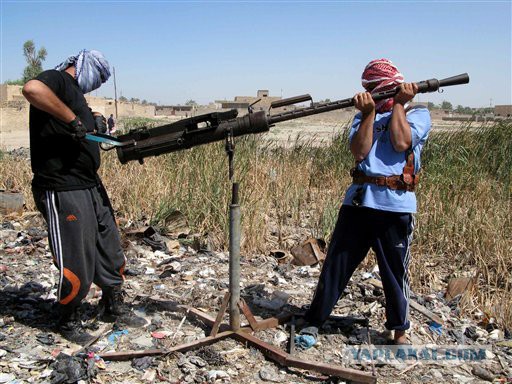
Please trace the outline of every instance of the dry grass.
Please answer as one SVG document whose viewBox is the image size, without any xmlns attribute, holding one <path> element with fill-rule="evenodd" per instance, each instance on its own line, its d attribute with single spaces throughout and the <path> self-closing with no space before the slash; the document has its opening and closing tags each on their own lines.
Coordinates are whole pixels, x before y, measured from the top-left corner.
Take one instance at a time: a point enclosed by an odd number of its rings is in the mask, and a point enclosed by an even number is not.
<svg viewBox="0 0 512 384">
<path fill-rule="evenodd" d="M 512 221 L 511 217 L 512 177 L 512 151 L 511 124 L 498 124 L 488 127 L 464 127 L 451 133 L 433 134 L 424 152 L 422 182 L 418 193 L 419 209 L 411 269 L 413 289 L 419 292 L 430 292 L 443 289 L 451 276 L 477 276 L 478 284 L 469 300 L 465 300 L 463 308 L 469 312 L 479 308 L 510 328 L 512 324 L 512 277 Z M 350 181 L 348 174 L 352 161 L 345 137 L 344 133 L 331 144 L 320 148 L 297 142 L 285 149 L 256 137 L 238 138 L 235 159 L 235 179 L 240 182 L 243 228 L 242 246 L 247 255 L 267 251 L 270 227 L 277 228 L 280 246 L 285 246 L 282 234 L 294 227 L 305 229 L 311 236 L 327 238 L 334 225 L 343 194 Z M 227 162 L 222 142 L 149 159 L 142 166 L 136 163 L 121 165 L 112 152 L 104 155 L 101 174 L 118 215 L 135 221 L 144 218 L 164 229 L 166 220 L 176 209 L 185 214 L 191 227 L 199 233 L 208 234 L 218 248 L 227 248 L 227 215 L 230 196 L 230 184 L 227 178 Z M 35 209 L 30 194 L 30 162 L 6 155 L 0 161 L 1 187 L 25 192 L 28 209 Z"/>
</svg>

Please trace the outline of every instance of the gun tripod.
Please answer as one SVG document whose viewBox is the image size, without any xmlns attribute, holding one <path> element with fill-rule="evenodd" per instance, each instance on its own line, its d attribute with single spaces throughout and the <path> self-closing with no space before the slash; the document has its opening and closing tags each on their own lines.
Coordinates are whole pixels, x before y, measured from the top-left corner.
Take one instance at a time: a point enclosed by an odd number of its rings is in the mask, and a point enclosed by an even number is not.
<svg viewBox="0 0 512 384">
<path fill-rule="evenodd" d="M 195 308 L 186 306 L 179 306 L 175 309 L 185 312 L 187 316 L 192 316 L 211 327 L 210 336 L 188 343 L 179 345 L 171 348 L 108 353 L 100 355 L 104 360 L 123 360 L 145 356 L 154 356 L 177 352 L 184 352 L 205 346 L 230 337 L 244 344 L 249 345 L 259 350 L 268 358 L 283 366 L 304 369 L 363 383 L 376 383 L 376 376 L 365 372 L 329 364 L 305 361 L 259 339 L 252 334 L 254 332 L 276 327 L 289 321 L 293 315 L 289 314 L 279 317 L 273 317 L 257 321 L 246 303 L 240 296 L 240 255 L 241 217 L 239 199 L 239 184 L 234 181 L 234 170 L 233 166 L 234 146 L 232 132 L 227 132 L 225 149 L 228 156 L 229 166 L 229 178 L 232 183 L 232 196 L 229 213 L 229 291 L 225 293 L 220 309 L 215 318 Z M 240 316 L 242 312 L 250 326 L 241 327 Z M 223 324 L 222 321 L 227 309 L 229 316 L 229 324 Z"/>
</svg>

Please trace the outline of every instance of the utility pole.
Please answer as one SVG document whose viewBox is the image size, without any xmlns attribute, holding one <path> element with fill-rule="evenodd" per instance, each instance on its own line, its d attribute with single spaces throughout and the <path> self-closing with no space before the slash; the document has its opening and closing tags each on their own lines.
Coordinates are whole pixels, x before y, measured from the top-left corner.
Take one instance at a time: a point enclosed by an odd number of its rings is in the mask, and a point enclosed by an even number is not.
<svg viewBox="0 0 512 384">
<path fill-rule="evenodd" d="M 117 97 L 116 77 L 115 74 L 115 67 L 113 67 L 113 73 L 114 83 L 115 101 L 115 116 L 117 122 L 118 116 Z"/>
</svg>

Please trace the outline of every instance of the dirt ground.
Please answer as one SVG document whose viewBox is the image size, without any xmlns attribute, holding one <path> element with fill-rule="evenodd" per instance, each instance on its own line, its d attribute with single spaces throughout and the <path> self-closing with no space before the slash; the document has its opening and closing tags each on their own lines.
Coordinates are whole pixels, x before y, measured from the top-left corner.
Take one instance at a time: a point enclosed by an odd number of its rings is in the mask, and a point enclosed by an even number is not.
<svg viewBox="0 0 512 384">
<path fill-rule="evenodd" d="M 22 384 L 29 383 L 120 383 L 347 383 L 346 379 L 301 369 L 283 367 L 268 359 L 257 349 L 232 339 L 224 339 L 216 343 L 187 351 L 165 353 L 180 345 L 195 342 L 209 335 L 212 328 L 203 321 L 185 314 L 192 308 L 215 319 L 229 285 L 229 257 L 227 253 L 211 251 L 201 247 L 204 239 L 183 229 L 165 237 L 151 237 L 150 247 L 146 242 L 146 227 L 120 222 L 127 262 L 126 299 L 137 313 L 146 319 L 146 326 L 138 328 L 118 328 L 102 321 L 98 315 L 98 300 L 102 292 L 94 286 L 81 308 L 84 325 L 99 339 L 84 350 L 55 333 L 55 316 L 51 309 L 57 293 L 58 271 L 52 266 L 47 231 L 39 214 L 28 211 L 20 217 L 3 218 L 0 232 L 0 383 Z M 379 383 L 462 383 L 509 382 L 512 378 L 512 341 L 509 334 L 490 323 L 485 324 L 473 317 L 461 317 L 457 308 L 459 297 L 447 301 L 443 291 L 434 290 L 428 295 L 410 295 L 416 305 L 411 310 L 410 348 L 461 348 L 478 350 L 478 359 L 450 354 L 450 358 L 411 355 L 389 360 L 384 354 L 367 351 L 384 351 L 390 343 L 384 327 L 385 305 L 378 268 L 370 266 L 368 270 L 358 269 L 335 308 L 332 318 L 321 328 L 315 345 L 301 350 L 298 343 L 292 356 L 300 361 L 317 362 L 376 376 Z M 314 292 L 320 271 L 320 265 L 298 266 L 291 255 L 281 260 L 270 254 L 243 254 L 241 262 L 241 296 L 258 320 L 291 312 L 299 319 Z M 288 351 L 291 337 L 291 323 L 253 333 L 277 350 Z M 123 361 L 110 361 L 109 353 L 156 349 L 162 351 L 151 356 L 132 356 Z M 296 228 L 289 236 L 299 243 L 303 236 Z M 437 323 L 416 308 L 426 309 L 437 316 Z M 242 326 L 249 324 L 242 315 Z M 275 240 L 270 233 L 269 241 Z"/>
</svg>

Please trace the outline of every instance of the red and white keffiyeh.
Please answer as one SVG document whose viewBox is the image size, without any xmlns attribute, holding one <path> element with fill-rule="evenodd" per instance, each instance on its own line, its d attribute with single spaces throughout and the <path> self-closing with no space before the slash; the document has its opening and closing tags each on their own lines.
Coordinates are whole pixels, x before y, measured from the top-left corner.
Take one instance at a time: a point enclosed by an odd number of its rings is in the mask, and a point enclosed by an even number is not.
<svg viewBox="0 0 512 384">
<path fill-rule="evenodd" d="M 371 93 L 375 93 L 390 90 L 395 88 L 399 85 L 404 82 L 403 75 L 398 70 L 396 66 L 388 59 L 378 59 L 370 62 L 365 68 L 362 75 L 362 84 L 365 89 Z M 376 103 L 376 111 L 382 113 L 390 111 L 393 106 L 393 98 L 390 98 L 381 100 Z"/>
</svg>

